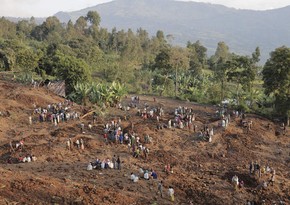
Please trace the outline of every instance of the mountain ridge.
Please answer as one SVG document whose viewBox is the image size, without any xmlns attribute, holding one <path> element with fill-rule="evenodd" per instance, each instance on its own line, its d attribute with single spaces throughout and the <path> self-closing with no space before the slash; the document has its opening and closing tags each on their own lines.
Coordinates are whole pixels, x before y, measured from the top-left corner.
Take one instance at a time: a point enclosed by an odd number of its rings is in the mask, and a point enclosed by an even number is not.
<svg viewBox="0 0 290 205">
<path fill-rule="evenodd" d="M 161 1 L 147 0 L 134 1 L 128 0 L 118 0 L 83 9 L 73 12 L 62 12 L 55 15 L 63 22 L 67 22 L 70 18 L 73 22 L 81 15 L 85 16 L 87 12 L 91 10 L 96 11 L 101 15 L 101 26 L 110 29 L 115 27 L 120 30 L 123 29 L 129 29 L 136 30 L 140 27 L 147 30 L 152 36 L 159 30 L 163 30 L 165 34 L 169 34 L 174 37 L 173 44 L 184 46 L 188 40 L 194 42 L 198 40 L 208 48 L 208 54 L 210 55 L 214 53 L 218 42 L 223 41 L 228 45 L 231 51 L 239 54 L 250 55 L 258 45 L 261 50 L 261 61 L 264 62 L 269 58 L 269 53 L 278 47 L 285 45 L 290 45 L 290 25 L 287 21 L 290 17 L 290 6 L 285 7 L 278 9 L 258 11 L 252 10 L 230 8 L 222 5 L 208 3 L 194 2 L 186 2 L 170 0 L 159 0 Z"/>
<path fill-rule="evenodd" d="M 169 35 L 174 38 L 169 41 L 175 45 L 185 46 L 188 41 L 194 42 L 198 40 L 208 49 L 208 55 L 212 55 L 215 52 L 218 42 L 223 41 L 229 46 L 231 52 L 243 55 L 250 55 L 258 45 L 261 51 L 261 63 L 264 63 L 269 57 L 269 53 L 279 47 L 284 46 L 290 46 L 290 24 L 287 19 L 290 19 L 290 6 L 269 10 L 253 10 L 232 8 L 217 4 L 197 2 L 189 2 L 170 0 L 140 0 L 136 1 L 132 0 L 117 0 L 82 9 L 77 11 L 67 12 L 61 11 L 54 15 L 62 22 L 67 23 L 70 19 L 74 22 L 81 16 L 85 16 L 90 10 L 99 12 L 101 19 L 101 27 L 109 29 L 109 31 L 115 27 L 119 30 L 128 30 L 129 28 L 134 31 L 140 28 L 147 30 L 151 36 L 155 35 L 158 30 L 164 31 L 165 35 Z M 38 24 L 46 20 L 44 18 L 40 19 L 36 18 Z M 18 21 L 20 18 L 12 18 L 13 21 Z"/>
</svg>

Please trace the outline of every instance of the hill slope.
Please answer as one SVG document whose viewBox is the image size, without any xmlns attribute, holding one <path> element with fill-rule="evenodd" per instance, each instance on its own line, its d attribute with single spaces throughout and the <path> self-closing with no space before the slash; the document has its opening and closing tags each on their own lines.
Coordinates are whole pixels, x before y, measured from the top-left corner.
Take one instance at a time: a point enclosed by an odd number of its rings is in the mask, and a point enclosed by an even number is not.
<svg viewBox="0 0 290 205">
<path fill-rule="evenodd" d="M 173 185 L 175 192 L 175 204 L 189 204 L 189 200 L 194 204 L 244 204 L 247 200 L 256 201 L 260 205 L 264 199 L 266 204 L 282 201 L 286 204 L 290 202 L 289 195 L 290 180 L 289 173 L 289 136 L 274 136 L 275 131 L 280 131 L 279 126 L 259 116 L 247 114 L 247 120 L 252 120 L 254 124 L 253 129 L 247 134 L 239 124 L 239 119 L 232 119 L 228 128 L 225 132 L 219 127 L 215 112 L 217 107 L 206 106 L 164 98 L 157 98 L 156 103 L 151 96 L 140 96 L 140 102 L 137 106 L 143 109 L 145 102 L 150 108 L 163 106 L 164 114 L 158 123 L 155 118 L 145 120 L 136 115 L 137 110 L 133 109 L 126 112 L 116 108 L 110 108 L 105 116 L 99 116 L 91 131 L 87 126 L 91 119 L 91 115 L 81 120 L 72 120 L 60 123 L 56 126 L 50 122 L 38 122 L 38 115 L 33 114 L 33 124 L 29 125 L 28 117 L 33 111 L 33 103 L 45 108 L 48 104 L 63 102 L 63 99 L 48 92 L 43 88 L 36 89 L 20 85 L 16 83 L 0 80 L 0 109 L 1 113 L 0 120 L 0 161 L 1 165 L 0 194 L 0 204 L 11 204 L 17 202 L 21 204 L 140 204 L 172 204 L 166 194 L 168 187 Z M 139 158 L 133 158 L 128 150 L 127 145 L 115 143 L 104 144 L 103 135 L 103 124 L 119 117 L 122 118 L 121 126 L 126 133 L 132 129 L 137 134 L 144 146 L 143 136 L 148 133 L 152 139 L 151 144 L 145 144 L 150 150 L 148 160 L 144 160 L 143 156 Z M 177 106 L 191 107 L 196 115 L 195 125 L 199 131 L 206 123 L 216 131 L 212 142 L 210 143 L 199 138 L 192 130 L 184 129 L 155 129 L 159 123 L 167 123 L 169 119 L 174 119 L 173 112 Z M 267 165 L 276 170 L 277 177 L 274 185 L 262 190 L 255 188 L 264 180 L 269 180 L 270 174 L 263 174 L 260 179 L 256 176 L 248 174 L 248 165 L 249 161 L 258 161 L 262 166 Z M 137 174 L 140 167 L 144 169 L 155 169 L 158 175 L 158 180 L 164 180 L 164 199 L 157 195 L 157 182 L 152 179 L 148 180 L 141 179 L 136 183 L 130 182 L 129 177 L 131 172 Z M 122 163 L 122 170 L 107 169 L 86 171 L 88 162 L 98 159 L 111 159 L 113 155 L 120 155 Z M 75 142 L 82 137 L 85 143 L 85 150 L 80 150 L 75 145 L 71 151 L 66 148 L 66 143 L 69 137 Z M 231 179 L 235 174 L 245 182 L 245 187 L 235 191 L 231 184 Z M 9 149 L 9 141 L 17 141 L 24 138 L 24 149 L 13 152 Z M 28 154 L 34 154 L 37 158 L 36 162 L 24 163 L 17 163 L 16 158 Z M 173 166 L 173 173 L 167 174 L 163 171 L 164 166 L 169 163 Z M 70 109 L 75 112 L 82 112 L 82 107 L 74 104 Z M 79 126 L 81 122 L 85 122 L 85 133 L 81 133 Z M 130 104 L 130 98 L 125 98 L 121 104 L 126 105 Z M 269 123 L 272 127 L 271 131 L 266 128 Z M 11 163 L 7 163 L 8 158 L 12 159 Z M 127 120 L 123 118 L 126 114 Z"/>
<path fill-rule="evenodd" d="M 62 21 L 66 22 L 71 18 L 74 22 L 80 15 L 85 16 L 89 10 L 93 10 L 98 11 L 102 19 L 101 25 L 106 28 L 110 29 L 114 27 L 125 30 L 129 28 L 136 30 L 141 27 L 147 30 L 150 34 L 155 35 L 157 30 L 163 30 L 166 34 L 170 34 L 174 36 L 174 43 L 185 45 L 188 40 L 195 42 L 199 40 L 209 49 L 209 54 L 213 54 L 219 41 L 224 41 L 230 47 L 232 51 L 241 54 L 251 54 L 258 45 L 261 50 L 263 63 L 269 56 L 269 52 L 283 45 L 290 46 L 290 25 L 288 19 L 290 19 L 290 6 L 278 9 L 264 11 L 240 10 L 219 5 L 193 2 L 185 2 L 169 0 L 140 0 L 136 1 L 126 0 L 117 0 L 111 2 L 73 12 L 60 12 L 55 15 Z"/>
</svg>

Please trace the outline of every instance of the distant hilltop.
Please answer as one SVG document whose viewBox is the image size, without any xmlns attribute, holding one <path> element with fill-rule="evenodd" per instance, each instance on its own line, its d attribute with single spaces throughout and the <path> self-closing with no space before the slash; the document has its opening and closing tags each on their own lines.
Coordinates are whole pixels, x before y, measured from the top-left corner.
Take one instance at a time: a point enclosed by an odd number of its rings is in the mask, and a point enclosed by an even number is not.
<svg viewBox="0 0 290 205">
<path fill-rule="evenodd" d="M 99 12 L 101 19 L 101 26 L 110 30 L 115 27 L 119 30 L 123 29 L 126 30 L 130 28 L 135 31 L 140 27 L 148 31 L 151 35 L 155 35 L 158 30 L 162 30 L 166 34 L 170 36 L 170 42 L 179 45 L 186 45 L 187 41 L 193 42 L 200 40 L 202 44 L 208 48 L 208 55 L 213 54 L 216 49 L 218 42 L 223 41 L 227 44 L 232 52 L 244 55 L 250 55 L 258 45 L 261 51 L 261 60 L 263 64 L 269 57 L 269 53 L 276 48 L 284 45 L 290 47 L 290 6 L 277 9 L 262 11 L 246 10 L 230 8 L 221 5 L 195 2 L 188 2 L 169 0 L 116 0 L 111 2 L 102 4 L 77 11 L 71 12 L 59 12 L 55 15 L 62 22 L 75 21 L 81 16 L 85 16 L 90 10 Z"/>
</svg>

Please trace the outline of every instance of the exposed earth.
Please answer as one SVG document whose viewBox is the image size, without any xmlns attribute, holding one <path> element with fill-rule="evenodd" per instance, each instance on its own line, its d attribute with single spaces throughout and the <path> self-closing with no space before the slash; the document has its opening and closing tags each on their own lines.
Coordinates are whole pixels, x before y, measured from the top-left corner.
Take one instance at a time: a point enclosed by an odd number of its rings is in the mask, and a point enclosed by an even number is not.
<svg viewBox="0 0 290 205">
<path fill-rule="evenodd" d="M 109 108 L 105 116 L 99 116 L 91 131 L 87 129 L 88 122 L 92 122 L 92 115 L 87 115 L 84 119 L 64 122 L 56 126 L 48 122 L 38 122 L 37 115 L 33 115 L 33 124 L 29 124 L 29 115 L 33 113 L 33 103 L 44 108 L 49 104 L 62 102 L 66 99 L 57 96 L 43 88 L 33 88 L 2 79 L 0 83 L 0 174 L 0 204 L 91 204 L 148 205 L 153 204 L 164 205 L 169 204 L 200 205 L 204 204 L 221 205 L 246 204 L 247 200 L 254 201 L 258 204 L 290 204 L 290 140 L 289 129 L 287 135 L 282 135 L 280 123 L 275 123 L 265 118 L 252 114 L 246 114 L 247 120 L 253 121 L 253 128 L 247 134 L 239 123 L 241 119 L 231 119 L 229 126 L 225 131 L 218 126 L 219 120 L 216 115 L 217 107 L 196 104 L 167 98 L 157 97 L 155 103 L 152 96 L 140 96 L 140 102 L 139 107 L 143 108 L 145 102 L 151 107 L 162 106 L 166 114 L 159 119 L 167 125 L 168 120 L 174 118 L 174 109 L 179 106 L 192 107 L 197 117 L 195 123 L 199 131 L 205 123 L 214 128 L 215 134 L 211 143 L 197 137 L 196 133 L 187 129 L 156 129 L 158 122 L 154 119 L 143 120 L 134 108 L 127 112 L 116 108 Z M 104 124 L 120 117 L 122 121 L 121 125 L 125 131 L 133 128 L 143 141 L 143 135 L 149 134 L 153 141 L 147 145 L 150 150 L 149 157 L 147 161 L 142 158 L 133 158 L 125 144 L 105 143 L 103 137 Z M 262 166 L 268 165 L 276 171 L 276 180 L 273 186 L 269 186 L 265 189 L 256 189 L 262 181 L 270 179 L 271 173 L 263 174 L 260 179 L 256 176 L 249 175 L 249 161 L 256 161 Z M 164 199 L 157 194 L 157 182 L 152 179 L 148 181 L 140 179 L 136 184 L 129 179 L 131 171 L 138 174 L 140 167 L 157 171 L 158 181 L 163 180 L 164 184 Z M 110 169 L 86 170 L 88 163 L 97 159 L 112 158 L 113 155 L 120 155 L 122 166 L 121 170 Z M 81 138 L 85 141 L 85 150 L 75 148 L 71 151 L 66 148 L 66 141 L 70 137 L 74 140 Z M 24 139 L 24 146 L 22 150 L 11 152 L 9 142 Z M 18 157 L 26 154 L 32 154 L 37 157 L 37 161 L 26 163 L 17 162 Z M 234 190 L 231 180 L 235 174 L 245 183 L 244 188 Z M 175 202 L 170 202 L 167 192 L 169 186 L 173 186 L 175 193 Z M 163 171 L 164 166 L 169 163 L 173 166 L 173 173 L 168 174 Z M 82 120 L 85 124 L 85 134 L 81 133 L 79 126 Z M 81 113 L 84 108 L 75 104 L 72 109 Z M 132 100 L 129 96 L 121 102 L 126 105 Z M 270 131 L 267 127 L 270 122 Z M 126 121 L 124 115 L 129 117 Z M 10 157 L 12 162 L 8 163 Z"/>
</svg>

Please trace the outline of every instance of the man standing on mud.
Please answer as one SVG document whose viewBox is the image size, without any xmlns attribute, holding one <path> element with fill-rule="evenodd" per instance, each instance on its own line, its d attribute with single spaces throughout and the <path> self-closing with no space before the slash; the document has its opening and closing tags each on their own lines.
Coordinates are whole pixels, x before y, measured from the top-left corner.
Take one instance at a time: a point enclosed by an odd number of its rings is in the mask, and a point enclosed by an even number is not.
<svg viewBox="0 0 290 205">
<path fill-rule="evenodd" d="M 163 197 L 163 184 L 162 179 L 158 184 L 158 194 L 159 192 L 162 199 Z"/>
<path fill-rule="evenodd" d="M 119 156 L 118 155 L 116 162 L 117 162 L 117 166 L 118 170 L 121 170 L 121 161 Z"/>
<path fill-rule="evenodd" d="M 285 129 L 287 129 L 285 124 L 283 122 L 282 125 L 282 131 L 283 135 L 286 135 L 287 130 Z"/>
<path fill-rule="evenodd" d="M 112 158 L 113 168 L 116 169 L 117 168 L 116 164 L 116 159 L 117 161 L 116 156 L 115 154 Z"/>
</svg>

